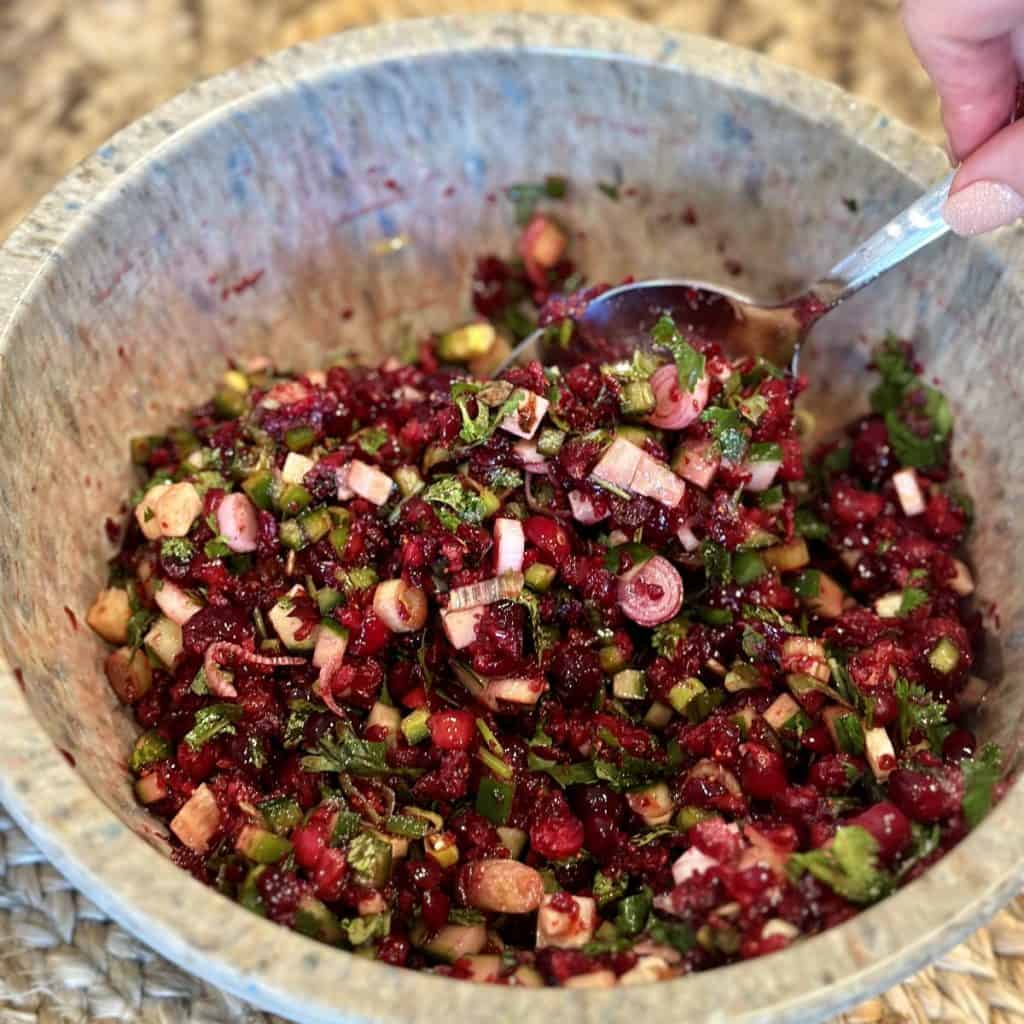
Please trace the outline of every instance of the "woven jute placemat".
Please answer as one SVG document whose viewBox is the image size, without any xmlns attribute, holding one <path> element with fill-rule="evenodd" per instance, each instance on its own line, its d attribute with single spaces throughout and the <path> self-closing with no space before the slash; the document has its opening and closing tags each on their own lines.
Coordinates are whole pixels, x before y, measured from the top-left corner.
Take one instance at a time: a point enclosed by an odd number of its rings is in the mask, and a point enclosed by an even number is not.
<svg viewBox="0 0 1024 1024">
<path fill-rule="evenodd" d="M 932 94 L 897 25 L 899 0 L 623 0 L 264 0 L 0 0 L 0 136 L 0 238 L 50 184 L 115 130 L 195 80 L 261 52 L 377 20 L 468 10 L 543 9 L 632 17 L 677 29 L 718 35 L 835 81 L 933 135 L 937 128 Z M 279 1019 L 260 1012 L 176 968 L 116 925 L 51 867 L 32 842 L 0 810 L 0 1024 L 278 1024 Z M 843 1018 L 846 1022 L 992 1022 L 1024 1021 L 1024 897 L 938 963 Z"/>
</svg>

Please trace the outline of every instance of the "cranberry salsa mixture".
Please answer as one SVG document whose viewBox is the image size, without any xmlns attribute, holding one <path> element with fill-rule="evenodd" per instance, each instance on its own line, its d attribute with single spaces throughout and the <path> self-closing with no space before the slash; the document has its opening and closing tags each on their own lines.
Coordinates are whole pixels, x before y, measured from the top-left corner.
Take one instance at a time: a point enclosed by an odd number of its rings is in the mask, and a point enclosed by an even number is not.
<svg viewBox="0 0 1024 1024">
<path fill-rule="evenodd" d="M 974 583 L 958 552 L 971 516 L 950 475 L 951 414 L 941 393 L 922 379 L 908 346 L 890 339 L 876 349 L 872 413 L 810 456 L 802 450 L 794 404 L 803 382 L 760 360 L 729 361 L 711 339 L 685 335 L 667 316 L 653 330 L 654 355 L 546 368 L 536 363 L 488 380 L 488 367 L 535 318 L 568 347 L 577 314 L 602 286 L 580 289 L 556 221 L 535 211 L 524 228 L 517 261 L 480 260 L 473 288 L 481 318 L 372 369 L 339 364 L 298 376 L 259 361 L 225 373 L 221 390 L 178 427 L 131 442 L 142 480 L 110 578 L 88 621 L 112 645 L 105 674 L 143 728 L 130 759 L 138 799 L 169 824 L 175 861 L 255 914 L 368 957 L 461 978 L 515 985 L 607 986 L 653 981 L 771 952 L 840 922 L 919 875 L 977 824 L 1000 793 L 1000 751 L 977 746 L 965 719 L 986 689 L 971 670 L 982 637 L 979 617 L 964 605 Z"/>
</svg>

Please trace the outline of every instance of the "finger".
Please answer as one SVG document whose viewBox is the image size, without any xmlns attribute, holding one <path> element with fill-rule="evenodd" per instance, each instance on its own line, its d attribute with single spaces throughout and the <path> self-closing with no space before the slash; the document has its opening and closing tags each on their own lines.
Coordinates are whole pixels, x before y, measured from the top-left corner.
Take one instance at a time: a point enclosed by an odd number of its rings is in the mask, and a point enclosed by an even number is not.
<svg viewBox="0 0 1024 1024">
<path fill-rule="evenodd" d="M 983 4 L 967 4 L 945 0 L 907 0 L 904 6 L 904 20 L 911 43 L 935 85 L 942 104 L 943 120 L 954 156 L 959 159 L 968 155 L 1007 123 L 1013 109 L 1018 78 L 1018 67 L 1014 48 L 1013 29 L 1021 17 L 1020 0 L 990 0 Z"/>
<path fill-rule="evenodd" d="M 1018 122 L 1000 131 L 975 151 L 960 168 L 943 211 L 944 217 L 956 233 L 966 236 L 981 234 L 1011 223 L 1024 216 L 1024 120 Z"/>
</svg>

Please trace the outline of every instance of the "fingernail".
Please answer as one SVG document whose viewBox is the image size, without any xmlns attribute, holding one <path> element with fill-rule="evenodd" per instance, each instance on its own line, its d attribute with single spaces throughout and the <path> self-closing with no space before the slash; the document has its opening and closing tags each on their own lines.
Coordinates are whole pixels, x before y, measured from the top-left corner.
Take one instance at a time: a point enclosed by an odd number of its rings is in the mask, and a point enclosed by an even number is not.
<svg viewBox="0 0 1024 1024">
<path fill-rule="evenodd" d="M 977 181 L 961 189 L 947 199 L 943 209 L 943 217 L 955 233 L 962 236 L 972 236 L 985 233 L 1009 224 L 1024 216 L 1024 197 L 1006 184 L 990 181 Z"/>
</svg>

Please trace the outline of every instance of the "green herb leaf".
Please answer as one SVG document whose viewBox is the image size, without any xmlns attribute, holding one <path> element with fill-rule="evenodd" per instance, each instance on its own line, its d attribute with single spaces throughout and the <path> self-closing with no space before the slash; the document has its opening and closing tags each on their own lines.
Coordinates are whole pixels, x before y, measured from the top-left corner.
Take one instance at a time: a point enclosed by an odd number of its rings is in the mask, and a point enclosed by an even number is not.
<svg viewBox="0 0 1024 1024">
<path fill-rule="evenodd" d="M 302 770 L 309 772 L 334 772 L 366 777 L 378 777 L 391 774 L 408 774 L 408 769 L 394 768 L 388 765 L 386 757 L 387 748 L 385 742 L 373 742 L 359 738 L 347 730 L 336 740 L 328 736 L 321 737 L 317 747 L 301 759 Z"/>
<path fill-rule="evenodd" d="M 586 784 L 598 781 L 594 766 L 587 762 L 582 762 L 567 765 L 543 758 L 531 752 L 528 756 L 528 769 L 532 771 L 541 771 L 546 773 L 556 782 L 564 788 L 571 785 Z"/>
<path fill-rule="evenodd" d="M 195 553 L 195 547 L 190 541 L 183 537 L 174 537 L 162 540 L 160 556 L 162 560 L 184 565 L 190 562 Z"/>
<path fill-rule="evenodd" d="M 365 453 L 373 455 L 377 453 L 389 439 L 388 431 L 381 427 L 370 427 L 358 432 L 356 439 L 359 446 Z"/>
<path fill-rule="evenodd" d="M 934 700 L 930 691 L 918 684 L 911 684 L 906 679 L 898 678 L 893 690 L 899 706 L 898 724 L 901 742 L 905 746 L 915 731 L 919 731 L 923 733 L 933 750 L 940 751 L 946 737 L 953 728 L 946 720 L 946 704 Z"/>
<path fill-rule="evenodd" d="M 878 867 L 878 843 L 867 830 L 859 826 L 846 826 L 838 829 L 830 847 L 790 855 L 787 864 L 787 873 L 796 881 L 806 870 L 853 904 L 865 905 L 876 902 L 888 894 L 893 886 L 892 877 Z"/>
<path fill-rule="evenodd" d="M 654 557 L 655 552 L 644 544 L 633 542 L 627 542 L 608 549 L 604 557 L 604 567 L 613 574 L 618 574 L 622 567 L 623 556 L 627 556 L 632 567 L 640 566 Z"/>
<path fill-rule="evenodd" d="M 481 497 L 472 489 L 464 485 L 457 476 L 445 476 L 439 478 L 422 492 L 421 497 L 430 504 L 447 508 L 457 518 L 455 525 L 462 521 L 476 526 L 483 522 L 487 515 L 487 508 Z M 439 519 L 442 510 L 438 509 Z"/>
<path fill-rule="evenodd" d="M 651 337 L 655 346 L 666 349 L 671 353 L 676 364 L 680 389 L 687 392 L 693 392 L 699 381 L 705 374 L 705 356 L 695 349 L 683 338 L 671 316 L 664 314 L 657 322 L 651 332 Z"/>
<path fill-rule="evenodd" d="M 795 510 L 794 521 L 796 532 L 806 539 L 815 540 L 825 540 L 829 534 L 829 527 L 822 521 L 807 507 L 802 507 Z"/>
<path fill-rule="evenodd" d="M 684 955 L 690 951 L 696 943 L 696 936 L 692 927 L 688 924 L 655 919 L 648 927 L 647 934 L 654 943 L 670 946 Z"/>
<path fill-rule="evenodd" d="M 378 939 L 384 938 L 390 933 L 391 925 L 391 915 L 389 911 L 383 913 L 342 920 L 341 926 L 350 945 L 354 947 L 362 946 Z"/>
<path fill-rule="evenodd" d="M 230 735 L 236 732 L 234 724 L 243 717 L 243 709 L 239 704 L 218 703 L 199 709 L 196 713 L 193 727 L 184 737 L 186 744 L 193 750 L 198 750 L 215 737 L 221 735 Z"/>
<path fill-rule="evenodd" d="M 614 922 L 616 931 L 621 937 L 631 938 L 637 935 L 644 929 L 653 906 L 653 895 L 650 889 L 645 886 L 640 892 L 624 898 L 620 901 L 617 914 Z"/>
<path fill-rule="evenodd" d="M 629 889 L 629 876 L 625 873 L 620 873 L 616 875 L 607 875 L 600 871 L 595 874 L 592 890 L 594 897 L 600 907 L 623 897 Z"/>
<path fill-rule="evenodd" d="M 790 584 L 792 590 L 801 598 L 806 600 L 819 597 L 821 573 L 817 570 L 810 569 L 802 571 L 794 582 Z"/>
<path fill-rule="evenodd" d="M 994 787 L 1001 775 L 1002 753 L 996 744 L 988 743 L 974 757 L 960 762 L 964 780 L 964 795 L 962 801 L 962 808 L 966 824 L 972 829 L 978 825 L 992 807 Z"/>
<path fill-rule="evenodd" d="M 916 822 L 911 822 L 912 844 L 910 849 L 905 855 L 898 872 L 898 877 L 902 879 L 919 862 L 932 854 L 938 847 L 941 840 L 941 827 L 937 824 L 926 826 Z"/>
<path fill-rule="evenodd" d="M 742 460 L 746 450 L 748 439 L 748 432 L 741 416 L 737 411 L 720 407 L 710 407 L 701 414 L 701 421 L 712 423 L 712 438 L 722 458 L 734 464 L 739 464 Z"/>
<path fill-rule="evenodd" d="M 898 611 L 899 617 L 905 617 L 929 602 L 930 598 L 928 592 L 919 588 L 910 586 L 903 589 L 901 601 Z"/>
<path fill-rule="evenodd" d="M 700 552 L 709 581 L 722 584 L 726 584 L 732 581 L 732 560 L 729 552 L 725 547 L 710 540 L 706 540 L 701 543 Z"/>
<path fill-rule="evenodd" d="M 650 641 L 652 648 L 661 656 L 671 659 L 675 657 L 678 652 L 680 644 L 687 634 L 689 629 L 689 622 L 683 618 L 676 618 L 656 627 L 651 636 Z"/>
<path fill-rule="evenodd" d="M 622 792 L 640 787 L 664 776 L 669 770 L 668 765 L 621 753 L 618 764 L 602 759 L 594 760 L 593 769 L 598 779 L 608 782 L 617 791 Z"/>
</svg>

